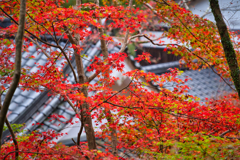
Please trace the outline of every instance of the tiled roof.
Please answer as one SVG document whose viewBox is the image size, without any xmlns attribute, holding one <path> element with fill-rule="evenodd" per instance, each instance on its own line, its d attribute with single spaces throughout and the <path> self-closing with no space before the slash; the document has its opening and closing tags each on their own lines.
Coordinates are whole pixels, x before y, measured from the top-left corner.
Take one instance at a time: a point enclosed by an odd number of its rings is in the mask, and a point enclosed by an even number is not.
<svg viewBox="0 0 240 160">
<path fill-rule="evenodd" d="M 16 123 L 16 121 L 15 119 L 20 116 L 20 114 L 30 106 L 37 100 L 39 104 L 39 97 L 44 98 L 39 95 L 43 95 L 42 96 L 46 94 L 46 92 L 40 93 L 41 92 L 29 91 L 22 91 L 19 86 L 16 90 L 11 102 L 10 107 L 9 105 L 8 120 L 11 122 Z M 30 72 L 35 72 L 39 69 L 35 66 L 35 63 L 37 63 L 41 65 L 43 65 L 47 62 L 47 58 L 41 51 L 37 51 L 36 45 L 32 45 L 34 46 L 29 46 L 28 51 L 30 52 L 23 52 L 22 57 L 22 67 L 29 67 L 30 69 L 29 73 Z M 56 65 L 59 66 L 63 62 L 63 58 L 62 60 L 58 61 Z M 29 55 L 32 55 L 36 57 L 34 58 L 25 58 Z M 62 42 L 60 44 L 63 48 L 65 44 L 66 43 Z M 3 101 L 6 93 L 4 93 L 2 97 L 2 99 Z M 54 51 L 57 49 L 52 47 L 52 50 Z"/>
<path fill-rule="evenodd" d="M 38 128 L 41 131 L 45 131 L 49 129 L 52 129 L 58 132 L 62 131 L 66 126 L 68 121 L 74 117 L 75 115 L 74 111 L 71 108 L 68 103 L 64 102 L 65 101 L 58 96 L 52 97 L 47 96 L 47 91 L 41 93 L 32 91 L 23 91 L 18 88 L 15 93 L 11 104 L 9 108 L 9 114 L 8 118 L 11 123 L 26 123 L 26 128 L 27 132 L 33 131 Z M 195 70 L 186 70 L 179 78 L 183 79 L 187 76 L 192 79 L 185 83 L 191 88 L 189 94 L 196 96 L 203 100 L 207 97 L 216 96 L 222 91 L 231 91 L 230 87 L 229 87 L 224 83 L 220 81 L 220 77 L 214 73 L 211 69 Z M 22 67 L 31 67 L 31 72 L 38 70 L 34 65 L 36 63 L 43 65 L 47 59 L 43 53 L 37 54 L 36 45 L 28 47 L 29 53 L 23 53 Z M 165 63 L 146 66 L 141 66 L 136 60 L 131 62 L 138 68 L 147 72 L 153 72 L 157 74 L 161 74 L 167 72 L 169 68 L 179 67 L 179 61 Z M 87 46 L 84 51 L 87 56 L 88 54 L 88 60 L 83 61 L 85 69 L 91 62 L 89 60 L 96 56 L 100 54 L 100 42 Z M 74 83 L 74 79 L 73 74 L 70 69 L 66 67 L 64 70 L 64 73 L 69 74 L 68 79 L 70 83 Z M 64 115 L 65 119 L 62 118 L 58 120 L 49 118 L 54 114 Z M 36 56 L 34 59 L 24 58 L 28 54 Z M 119 48 L 115 47 L 109 52 L 118 52 Z M 72 64 L 76 71 L 76 65 L 74 59 Z M 34 123 L 40 123 L 43 125 L 31 125 Z M 65 46 L 65 42 L 61 42 L 61 46 Z M 171 89 L 171 88 L 168 83 L 168 88 Z M 3 135 L 6 136 L 7 132 Z M 4 94 L 2 98 L 4 100 Z M 92 82 L 93 84 L 96 80 Z"/>
<path fill-rule="evenodd" d="M 5 28 L 11 25 L 11 23 L 10 19 L 4 18 L 6 19 L 1 20 L 0 23 L 0 28 Z"/>
<path fill-rule="evenodd" d="M 65 127 L 66 123 L 64 123 L 64 122 L 68 121 L 75 116 L 74 112 L 71 108 L 68 103 L 67 103 L 59 97 L 53 97 L 51 101 L 52 104 L 49 104 L 45 106 L 43 106 L 34 114 L 31 117 L 27 123 L 27 127 L 25 128 L 29 131 L 32 131 L 38 127 L 37 125 L 32 126 L 32 123 L 43 123 L 43 125 L 39 126 L 40 131 L 45 131 L 49 129 L 52 129 L 59 132 L 60 131 Z M 85 49 L 84 54 L 88 55 L 88 60 L 93 59 L 94 56 L 98 56 L 100 53 L 100 49 L 99 51 L 100 46 L 100 42 L 99 42 L 95 45 L 90 45 L 86 48 Z M 64 115 L 65 119 L 55 120 L 57 119 L 49 120 L 51 119 L 50 117 L 54 114 Z M 68 79 L 70 83 L 74 83 L 74 77 L 72 72 L 70 70 L 70 73 L 67 79 Z M 85 69 L 91 62 L 87 60 L 83 60 L 83 64 Z M 74 60 L 72 64 L 76 72 L 76 64 Z M 96 79 L 95 81 L 92 81 L 92 83 L 96 83 Z M 61 120 L 63 123 L 60 123 Z M 45 113 L 45 114 L 42 113 L 46 112 Z"/>
<path fill-rule="evenodd" d="M 31 91 L 23 91 L 18 87 L 15 92 L 10 105 L 9 107 L 8 116 L 8 120 L 12 123 L 18 123 L 16 124 L 24 123 L 29 119 L 30 115 L 36 112 L 50 97 L 47 95 L 48 91 L 45 91 L 41 93 L 30 90 Z M 40 63 L 38 64 L 43 65 L 47 62 L 47 58 L 41 51 L 37 51 L 36 45 L 32 45 L 34 46 L 29 46 L 28 51 L 29 52 L 23 52 L 22 57 L 22 67 L 27 67 L 31 68 L 29 72 L 35 72 L 39 69 L 35 66 L 35 63 Z M 31 59 L 27 58 L 28 55 L 32 55 L 36 57 Z M 62 60 L 58 61 L 56 65 L 60 66 L 61 62 L 63 62 L 63 58 Z M 4 138 L 7 134 L 8 136 L 8 131 L 5 131 L 3 135 Z M 59 44 L 63 47 L 64 47 L 65 43 L 64 41 Z M 2 96 L 2 101 L 4 100 L 6 92 Z M 56 51 L 56 48 L 50 48 L 54 51 Z M 68 69 L 66 67 L 64 70 Z"/>
<path fill-rule="evenodd" d="M 185 70 L 183 74 L 178 77 L 178 78 L 183 79 L 185 79 L 187 75 L 187 77 L 191 78 L 191 80 L 188 80 L 185 84 L 189 86 L 190 88 L 188 94 L 198 97 L 202 101 L 204 101 L 206 97 L 207 98 L 216 98 L 225 92 L 232 92 L 232 89 L 225 83 L 223 81 L 220 77 L 209 68 L 206 69 L 196 70 Z"/>
<path fill-rule="evenodd" d="M 9 109 L 8 116 L 8 120 L 12 123 L 26 123 L 25 131 L 28 132 L 32 131 L 38 128 L 42 131 L 47 131 L 45 130 L 52 129 L 57 131 L 61 131 L 66 126 L 66 122 L 73 118 L 75 114 L 69 105 L 65 102 L 59 96 L 51 97 L 48 96 L 48 91 L 41 92 L 29 91 L 23 91 L 18 87 L 12 99 Z M 47 62 L 47 58 L 42 52 L 38 52 L 36 45 L 32 45 L 34 46 L 29 46 L 28 51 L 30 52 L 23 52 L 22 59 L 22 67 L 31 67 L 30 72 L 35 72 L 38 70 L 34 63 L 38 63 L 43 66 Z M 95 44 L 91 44 L 86 47 L 83 52 L 88 56 L 87 60 L 83 58 L 83 64 L 86 71 L 86 67 L 92 62 L 90 61 L 94 56 L 98 56 L 101 52 L 100 47 L 100 41 Z M 64 73 L 69 75 L 67 78 L 70 83 L 74 83 L 74 77 L 69 66 L 64 68 Z M 65 119 L 60 119 L 60 121 L 52 120 L 48 119 L 54 114 L 64 115 Z M 119 51 L 119 47 L 114 47 L 108 52 L 114 53 Z M 66 44 L 66 40 L 62 40 L 60 44 L 63 48 Z M 10 133 L 6 130 L 3 135 L 3 140 Z M 25 57 L 29 55 L 34 55 L 36 58 L 30 59 Z M 72 64 L 76 72 L 76 64 L 73 58 Z M 48 42 L 55 43 L 50 39 L 52 38 L 47 36 Z M 44 124 L 39 126 L 37 125 L 31 125 L 34 123 L 41 123 Z M 51 49 L 53 51 L 58 50 L 52 46 Z M 57 65 L 60 65 L 62 61 L 57 61 Z M 4 100 L 5 94 L 2 95 L 2 100 Z M 96 83 L 96 79 L 90 83 Z M 86 72 L 87 77 L 89 73 Z M 46 50 L 49 51 L 49 49 Z"/>
<path fill-rule="evenodd" d="M 189 80 L 184 84 L 189 86 L 190 88 L 188 94 L 198 97 L 202 101 L 204 101 L 206 97 L 207 98 L 214 98 L 218 96 L 224 92 L 231 92 L 233 91 L 217 74 L 213 72 L 211 68 L 204 69 L 198 70 L 189 70 L 186 68 L 180 68 L 179 66 L 179 62 L 177 61 L 164 63 L 145 66 L 141 66 L 140 63 L 136 62 L 132 56 L 131 58 L 132 62 L 138 69 L 143 70 L 146 72 L 152 72 L 159 75 L 164 73 L 169 72 L 168 68 L 178 68 L 183 71 L 184 71 L 182 75 L 178 76 L 178 78 L 182 79 L 186 79 L 186 77 L 190 78 L 192 80 Z M 164 88 L 173 89 L 174 84 L 168 83 L 166 87 Z"/>
<path fill-rule="evenodd" d="M 73 118 L 75 115 L 74 111 L 71 108 L 68 103 L 64 102 L 59 96 L 51 97 L 47 96 L 47 91 L 42 93 L 31 91 L 23 91 L 18 88 L 15 93 L 10 106 L 9 110 L 9 114 L 8 118 L 11 123 L 27 123 L 25 128 L 26 132 L 32 131 L 39 127 L 40 131 L 45 131 L 49 129 L 52 129 L 59 132 L 66 126 L 66 122 Z M 46 57 L 41 52 L 38 56 L 36 53 L 36 45 L 29 47 L 29 53 L 23 53 L 23 55 L 31 55 L 35 54 L 36 58 L 32 59 L 28 59 L 24 58 L 23 59 L 22 67 L 32 67 L 31 71 L 36 71 L 33 64 L 38 63 L 42 65 L 46 62 Z M 87 60 L 83 58 L 83 64 L 86 72 L 86 67 L 91 63 L 90 59 L 92 59 L 100 54 L 101 50 L 100 49 L 100 41 L 97 44 L 92 44 L 85 48 L 84 53 L 88 56 Z M 70 83 L 74 83 L 74 79 L 73 74 L 69 68 L 65 68 L 64 74 L 70 74 L 67 78 Z M 65 119 L 60 119 L 60 121 L 50 118 L 54 114 L 64 115 Z M 108 51 L 111 53 L 118 52 L 119 48 L 115 47 Z M 72 64 L 76 72 L 76 65 L 73 59 Z M 33 125 L 31 124 L 41 123 L 44 124 L 39 126 L 37 125 Z M 96 83 L 96 79 L 90 83 Z M 62 43 L 63 47 L 66 43 Z M 88 73 L 85 74 L 89 76 Z M 5 137 L 7 134 L 5 132 Z M 4 94 L 3 97 L 4 100 Z M 35 106 L 38 105 L 38 107 Z"/>
</svg>

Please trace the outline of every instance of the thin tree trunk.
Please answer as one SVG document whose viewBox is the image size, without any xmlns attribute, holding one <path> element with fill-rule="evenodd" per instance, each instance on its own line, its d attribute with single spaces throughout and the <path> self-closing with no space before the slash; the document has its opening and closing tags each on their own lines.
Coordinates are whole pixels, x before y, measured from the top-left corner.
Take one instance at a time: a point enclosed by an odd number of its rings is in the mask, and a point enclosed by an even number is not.
<svg viewBox="0 0 240 160">
<path fill-rule="evenodd" d="M 111 127 L 112 124 L 114 124 L 114 119 L 111 117 L 113 117 L 111 111 L 109 109 L 105 108 L 104 111 L 105 116 L 106 114 L 106 118 L 110 127 L 108 128 L 110 128 L 111 142 L 112 153 L 114 156 L 118 156 L 117 143 L 117 132 L 116 127 Z M 108 57 L 109 56 L 106 42 L 105 41 L 103 38 L 104 33 L 104 29 L 103 28 L 99 28 L 100 35 L 101 47 L 102 52 L 103 56 L 103 60 L 105 61 Z M 108 79 L 109 77 L 109 69 L 105 71 L 106 73 L 106 77 L 104 78 Z M 99 7 L 99 0 L 96 0 L 96 3 Z M 100 18 L 99 21 L 100 25 L 102 22 L 102 21 Z"/>
<path fill-rule="evenodd" d="M 3 130 L 5 119 L 6 121 L 6 116 L 11 100 L 18 85 L 20 79 L 21 73 L 21 55 L 23 42 L 24 30 L 25 23 L 26 5 L 26 0 L 21 0 L 20 6 L 20 10 L 19 23 L 17 34 L 15 39 L 16 47 L 15 64 L 15 68 L 13 80 L 9 89 L 4 100 L 0 115 L 0 148 L 1 150 L 1 146 L 2 142 L 1 143 Z"/>
<path fill-rule="evenodd" d="M 9 131 L 10 131 L 15 147 L 15 152 L 16 150 L 15 155 L 15 160 L 18 160 L 19 154 L 18 149 L 19 151 L 18 143 L 16 139 L 16 137 L 12 128 L 7 118 L 5 120 L 6 125 L 7 125 Z M 0 95 L 0 111 L 2 109 L 1 100 L 1 94 Z M 1 92 L 1 91 L 0 89 L 0 94 Z"/>
<path fill-rule="evenodd" d="M 81 119 L 80 118 L 81 122 L 83 120 L 82 124 L 84 127 L 86 133 L 88 145 L 89 150 L 97 149 L 96 144 L 94 129 L 93 130 L 92 122 L 91 113 L 89 113 L 90 109 L 89 108 L 89 103 L 88 105 L 85 101 L 80 107 L 81 111 Z M 77 69 L 78 77 L 79 79 L 78 83 L 81 84 L 87 82 L 87 77 L 85 76 L 83 63 L 80 50 L 76 49 L 74 49 L 74 53 Z M 79 45 L 80 35 L 75 35 L 75 37 L 74 38 L 70 32 L 69 32 L 67 28 L 65 28 L 65 30 L 71 43 L 75 45 Z M 84 87 L 78 91 L 83 93 L 85 97 L 88 97 L 88 91 L 87 87 Z M 76 0 L 76 4 L 74 7 L 75 9 L 79 10 L 81 9 L 77 7 L 82 4 L 81 0 Z M 80 127 L 80 130 L 78 134 L 78 140 L 77 144 L 78 146 L 80 142 L 80 138 L 82 130 Z"/>
<path fill-rule="evenodd" d="M 232 78 L 236 89 L 238 93 L 239 99 L 240 97 L 240 74 L 237 59 L 236 54 L 231 41 L 227 27 L 223 19 L 221 11 L 219 5 L 218 0 L 209 0 L 211 9 L 214 16 L 219 33 L 221 38 L 221 42 L 223 47 L 226 59 L 230 69 L 231 75 Z"/>
<path fill-rule="evenodd" d="M 9 131 L 10 131 L 12 138 L 15 148 L 15 152 L 16 150 L 15 155 L 15 160 L 18 160 L 19 154 L 18 150 L 19 151 L 18 143 L 16 139 L 16 137 L 12 128 L 7 118 L 6 117 L 5 122 L 7 126 Z"/>
<path fill-rule="evenodd" d="M 84 120 L 83 125 L 84 123 L 84 128 L 86 133 L 89 150 L 91 150 L 96 149 L 96 145 L 94 129 L 93 130 L 92 122 L 91 113 L 89 113 L 89 106 L 85 101 L 81 106 L 81 115 L 78 116 L 84 115 L 83 116 L 85 117 L 81 118 Z M 82 84 L 88 81 L 85 75 L 84 70 L 83 64 L 80 51 L 78 49 L 74 49 L 74 53 L 77 69 L 78 76 L 79 80 L 78 83 L 81 84 Z M 79 41 L 80 37 L 81 36 L 77 35 L 73 38 L 70 32 L 69 32 L 66 27 L 65 30 L 71 43 L 75 45 L 79 45 Z M 87 87 L 84 87 L 78 91 L 83 93 L 85 97 L 88 97 L 88 92 Z"/>
<path fill-rule="evenodd" d="M 88 144 L 89 150 L 96 149 L 96 145 L 94 129 L 93 130 L 92 122 L 91 113 L 89 113 L 89 106 L 85 101 L 81 106 L 82 111 L 81 111 L 83 116 L 85 117 L 81 118 L 84 120 L 84 128 L 86 133 Z M 86 82 L 87 81 L 86 77 L 84 73 L 84 69 L 82 59 L 80 55 L 80 50 L 79 53 L 77 49 L 75 49 L 74 52 L 76 62 L 77 70 L 79 78 L 79 83 L 82 84 Z M 81 90 L 85 97 L 88 97 L 88 92 L 87 87 L 83 87 Z M 77 44 L 79 44 L 78 42 Z"/>
<path fill-rule="evenodd" d="M 104 109 L 104 113 L 106 116 L 106 118 L 108 122 L 110 130 L 111 142 L 112 153 L 114 156 L 118 156 L 118 152 L 117 145 L 118 141 L 117 140 L 117 129 L 116 127 L 112 127 L 113 124 L 114 126 L 114 121 L 111 111 L 108 109 Z"/>
<path fill-rule="evenodd" d="M 111 127 L 112 124 L 114 124 L 114 119 L 111 117 L 113 117 L 111 111 L 109 109 L 105 108 L 104 111 L 105 116 L 106 114 L 106 118 L 110 127 L 111 141 L 112 154 L 115 156 L 118 156 L 117 143 L 117 131 L 115 127 Z M 104 39 L 102 39 L 102 37 L 104 33 L 103 29 L 101 28 L 99 29 L 101 41 L 101 48 L 103 56 L 103 60 L 106 60 L 107 59 L 109 54 L 108 53 L 107 47 L 106 43 Z M 109 75 L 109 70 L 104 71 L 108 73 L 105 74 L 108 76 L 104 77 L 107 79 Z M 101 23 L 101 20 L 99 20 L 99 23 Z"/>
</svg>

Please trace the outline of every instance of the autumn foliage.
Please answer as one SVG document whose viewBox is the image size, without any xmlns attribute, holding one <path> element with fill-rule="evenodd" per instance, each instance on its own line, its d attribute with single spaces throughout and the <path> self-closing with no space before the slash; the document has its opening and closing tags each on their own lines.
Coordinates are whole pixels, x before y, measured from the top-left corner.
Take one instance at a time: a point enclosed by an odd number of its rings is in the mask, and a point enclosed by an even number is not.
<svg viewBox="0 0 240 160">
<path fill-rule="evenodd" d="M 122 152 L 130 153 L 136 157 L 147 159 L 160 158 L 171 159 L 202 159 L 206 158 L 213 159 L 236 159 L 240 156 L 239 147 L 240 111 L 238 97 L 233 93 L 224 95 L 215 100 L 210 97 L 202 102 L 197 98 L 188 94 L 189 87 L 184 84 L 190 78 L 182 79 L 177 78 L 183 73 L 177 69 L 169 69 L 168 73 L 157 75 L 153 73 L 146 73 L 140 70 L 124 71 L 124 60 L 129 57 L 125 51 L 109 54 L 105 60 L 102 54 L 91 59 L 81 53 L 87 43 L 94 43 L 99 40 L 105 41 L 109 44 L 121 47 L 133 41 L 138 42 L 137 36 L 143 36 L 137 32 L 141 29 L 146 30 L 154 24 L 154 18 L 160 23 L 162 22 L 169 25 L 170 29 L 162 35 L 172 40 L 172 44 L 165 44 L 161 39 L 157 39 L 157 45 L 165 45 L 173 54 L 182 56 L 181 63 L 190 69 L 202 69 L 214 66 L 216 73 L 221 77 L 231 79 L 228 67 L 217 30 L 213 22 L 195 15 L 178 5 L 173 0 L 147 3 L 152 6 L 152 10 L 143 6 L 148 2 L 136 1 L 142 8 L 118 6 L 99 6 L 93 3 L 85 3 L 79 6 L 66 8 L 61 7 L 63 0 L 35 0 L 27 2 L 26 31 L 23 47 L 26 52 L 29 46 L 39 44 L 38 53 L 46 52 L 47 60 L 45 64 L 34 64 L 39 69 L 33 73 L 30 68 L 22 68 L 20 86 L 22 90 L 32 90 L 40 92 L 46 89 L 51 91 L 51 95 L 55 96 L 59 95 L 72 103 L 76 116 L 81 118 L 82 106 L 86 102 L 90 109 L 86 111 L 102 130 L 95 133 L 97 138 L 107 139 L 104 152 L 97 149 L 89 151 L 86 142 L 70 147 L 55 143 L 50 140 L 63 135 L 50 131 L 42 133 L 34 132 L 28 135 L 17 136 L 19 147 L 19 159 L 102 159 L 106 158 L 119 159 L 121 155 L 112 155 L 111 150 L 111 130 L 117 130 L 117 149 Z M 13 38 L 17 29 L 19 0 L 0 1 L 1 10 L 0 15 L 11 19 L 13 23 L 9 28 L 1 28 L 0 55 L 0 89 L 1 93 L 7 90 L 7 86 L 11 83 L 14 67 L 13 55 L 15 47 Z M 87 72 L 95 73 L 98 80 L 95 84 L 86 80 L 85 83 L 72 83 L 67 80 L 67 75 L 62 74 L 63 68 L 74 58 L 73 50 L 77 50 L 82 60 L 86 60 L 93 63 L 87 67 Z M 112 72 L 119 72 L 130 79 L 129 84 L 120 91 L 115 91 L 111 88 L 119 78 L 112 76 Z M 0 158 L 13 159 L 15 151 L 14 144 L 10 141 L 2 145 Z M 135 61 L 150 61 L 150 53 L 145 53 L 135 58 Z M 59 37 L 69 42 L 63 49 L 58 43 Z M 71 44 L 71 37 L 79 37 L 79 45 Z M 106 34 L 113 30 L 118 30 L 118 38 Z M 80 89 L 87 88 L 88 93 L 96 93 L 91 96 L 86 96 Z M 48 35 L 55 43 L 50 43 L 44 39 L 43 35 Z M 170 91 L 164 87 L 169 82 L 175 86 Z M 101 37 L 99 33 L 99 28 L 103 28 L 106 33 Z M 24 58 L 35 58 L 32 54 Z M 232 38 L 237 38 L 235 34 L 231 33 Z M 239 43 L 235 43 L 235 48 L 239 47 Z M 239 57 L 239 50 L 235 49 L 238 57 Z M 127 41 L 122 40 L 127 34 Z M 59 48 L 53 52 L 52 47 Z M 103 122 L 110 117 L 111 121 Z M 110 114 L 104 111 L 111 110 Z M 230 84 L 231 80 L 225 82 Z M 126 2 L 120 1 L 124 5 Z M 77 74 L 75 79 L 79 78 Z"/>
</svg>

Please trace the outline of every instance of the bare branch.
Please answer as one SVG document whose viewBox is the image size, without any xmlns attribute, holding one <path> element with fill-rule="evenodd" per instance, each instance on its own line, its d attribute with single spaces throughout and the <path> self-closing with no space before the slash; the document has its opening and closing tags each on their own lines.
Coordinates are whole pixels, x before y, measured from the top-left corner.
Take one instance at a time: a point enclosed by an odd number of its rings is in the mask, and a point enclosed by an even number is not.
<svg viewBox="0 0 240 160">
<path fill-rule="evenodd" d="M 148 8 L 157 16 L 161 18 L 162 18 L 169 23 L 172 23 L 172 21 L 166 18 L 162 17 L 160 17 L 158 13 L 157 14 L 157 10 L 156 12 L 151 5 L 147 3 L 144 3 L 144 5 Z"/>
<path fill-rule="evenodd" d="M 43 43 L 53 47 L 58 47 L 56 45 L 52 44 L 42 40 L 42 39 L 38 37 L 26 29 L 24 29 L 24 30 L 35 38 L 39 41 Z M 15 18 L 13 18 L 6 12 L 0 7 L 0 9 L 7 17 L 11 19 L 11 22 L 12 20 L 15 24 L 19 25 L 19 23 L 18 22 L 13 19 Z"/>
<path fill-rule="evenodd" d="M 205 12 L 201 17 L 202 18 L 204 18 L 208 13 L 209 15 L 210 6 L 209 4 L 209 6 Z"/>
<path fill-rule="evenodd" d="M 16 152 L 15 153 L 15 160 L 18 160 L 19 154 L 18 149 L 19 151 L 18 143 L 16 139 L 16 137 L 12 128 L 7 118 L 6 117 L 5 122 L 6 124 L 10 133 L 11 133 L 12 139 L 13 140 Z"/>
<path fill-rule="evenodd" d="M 228 130 L 219 135 L 219 137 L 222 137 L 223 138 L 226 134 L 231 132 L 233 130 Z"/>
<path fill-rule="evenodd" d="M 183 4 L 186 10 L 189 10 L 189 8 L 187 4 L 187 1 L 185 0 L 183 0 Z"/>
<path fill-rule="evenodd" d="M 71 101 L 68 96 L 66 96 L 64 97 L 68 100 L 67 101 L 71 107 L 75 112 L 76 114 L 80 116 L 80 114 L 77 109 L 76 109 L 74 105 Z M 80 119 L 79 119 L 80 121 L 82 120 Z"/>
<path fill-rule="evenodd" d="M 7 118 L 6 117 L 5 122 L 11 135 L 15 146 L 15 150 L 18 151 L 19 150 L 18 143 L 16 139 L 16 137 L 10 124 Z M 17 152 L 15 152 L 15 160 L 18 160 L 19 153 Z M 2 101 L 1 100 L 1 96 L 3 92 L 2 93 L 0 89 L 0 94 L 1 92 L 0 97 L 0 111 L 2 107 L 1 103 Z"/>
<path fill-rule="evenodd" d="M 26 35 L 24 35 L 24 36 L 34 43 L 36 46 L 37 44 L 38 49 L 39 47 L 45 55 L 46 57 L 51 58 L 46 52 L 40 45 L 39 43 L 28 36 Z"/>
<path fill-rule="evenodd" d="M 76 74 L 74 69 L 72 65 L 70 60 L 62 47 L 58 44 L 57 45 L 59 46 L 57 46 L 61 51 L 66 59 L 73 73 L 76 83 L 78 82 Z M 65 48 L 65 47 L 64 46 L 64 48 Z"/>
<path fill-rule="evenodd" d="M 90 111 L 91 113 L 95 108 L 96 110 L 96 107 L 101 105 L 102 104 L 106 102 L 110 99 L 124 90 L 129 87 L 131 83 L 132 83 L 134 78 L 132 78 L 132 79 L 129 84 L 120 90 L 116 93 L 111 96 L 102 102 L 97 105 L 98 106 L 93 107 Z M 134 77 L 136 75 L 132 76 Z"/>
</svg>

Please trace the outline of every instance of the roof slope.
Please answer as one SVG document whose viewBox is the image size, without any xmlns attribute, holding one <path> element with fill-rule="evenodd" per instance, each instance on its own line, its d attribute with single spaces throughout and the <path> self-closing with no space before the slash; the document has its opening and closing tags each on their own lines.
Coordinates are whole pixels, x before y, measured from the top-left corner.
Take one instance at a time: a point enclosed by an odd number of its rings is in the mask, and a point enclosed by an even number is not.
<svg viewBox="0 0 240 160">
<path fill-rule="evenodd" d="M 49 129 L 52 129 L 58 132 L 60 132 L 75 115 L 75 113 L 67 102 L 66 102 L 59 96 L 48 96 L 48 91 L 41 92 L 43 93 L 32 91 L 23 91 L 18 87 L 12 99 L 8 114 L 8 118 L 11 123 L 21 124 L 22 123 L 26 123 L 25 131 L 30 132 L 36 129 L 41 129 L 38 131 L 45 131 Z M 37 70 L 36 66 L 33 65 L 36 63 L 40 63 L 38 64 L 43 65 L 47 62 L 47 58 L 42 52 L 38 53 L 36 45 L 28 47 L 29 52 L 24 52 L 22 60 L 22 67 L 31 67 L 30 72 L 36 72 Z M 101 51 L 100 48 L 100 41 L 95 44 L 88 44 L 86 48 L 84 49 L 83 54 L 87 54 L 89 60 L 83 59 L 83 63 L 85 70 L 87 76 L 89 76 L 85 69 L 92 63 L 90 60 L 99 55 Z M 69 74 L 67 78 L 70 83 L 75 83 L 73 74 L 69 66 L 65 67 L 63 72 L 66 74 Z M 62 118 L 58 119 L 51 118 L 54 114 L 60 115 L 64 115 L 65 119 Z M 119 47 L 113 47 L 108 53 L 114 53 L 119 51 Z M 76 72 L 76 64 L 73 57 L 72 61 L 72 65 Z M 6 130 L 3 135 L 3 140 L 10 133 Z M 33 55 L 36 57 L 32 59 L 24 58 L 28 55 Z M 63 41 L 59 44 L 64 47 L 67 41 Z M 61 61 L 57 61 L 57 66 L 61 64 L 64 60 L 59 60 Z M 96 83 L 97 79 L 96 78 L 90 83 Z M 5 94 L 2 95 L 2 100 L 4 100 Z M 32 125 L 40 122 L 41 125 Z M 52 51 L 55 51 L 57 49 L 52 47 Z M 54 42 L 50 40 L 50 42 Z"/>
<path fill-rule="evenodd" d="M 169 72 L 168 68 L 178 68 L 183 71 L 184 71 L 182 75 L 181 75 L 177 77 L 183 80 L 187 78 L 187 77 L 191 79 L 184 84 L 190 87 L 188 94 L 198 97 L 202 101 L 204 101 L 206 97 L 207 98 L 214 98 L 218 97 L 222 93 L 227 92 L 231 92 L 233 91 L 216 73 L 215 74 L 211 68 L 210 68 L 198 70 L 188 70 L 190 69 L 180 67 L 178 61 L 164 63 L 145 66 L 141 66 L 141 64 L 135 61 L 133 57 L 131 59 L 134 65 L 141 70 L 143 70 L 146 72 L 152 72 L 159 75 Z M 168 83 L 165 88 L 172 90 L 175 84 Z"/>
</svg>

